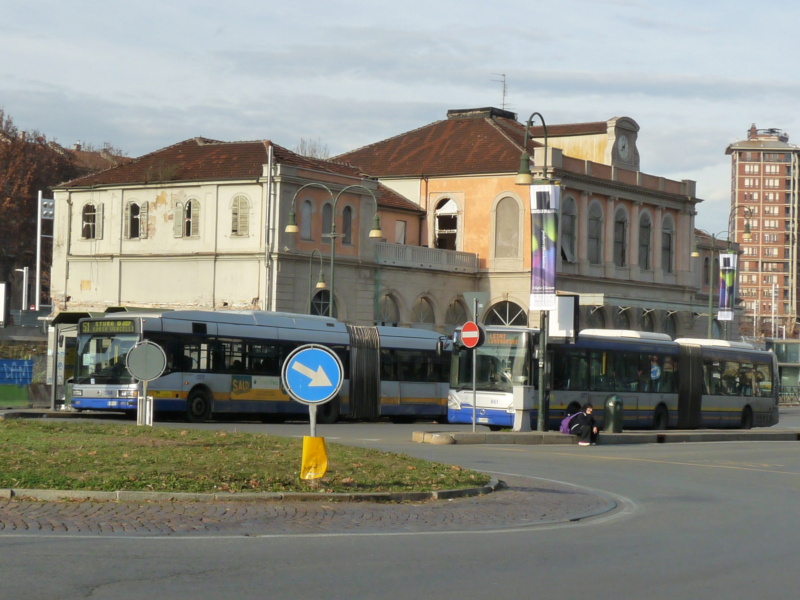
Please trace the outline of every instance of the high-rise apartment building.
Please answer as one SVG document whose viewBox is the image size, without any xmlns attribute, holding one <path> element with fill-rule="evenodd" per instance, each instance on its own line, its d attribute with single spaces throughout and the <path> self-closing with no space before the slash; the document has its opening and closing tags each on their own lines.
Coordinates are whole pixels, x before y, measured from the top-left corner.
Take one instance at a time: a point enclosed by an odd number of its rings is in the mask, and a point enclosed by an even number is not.
<svg viewBox="0 0 800 600">
<path fill-rule="evenodd" d="M 800 182 L 798 164 L 800 157 L 800 147 L 788 143 L 789 135 L 778 129 L 758 129 L 754 123 L 748 131 L 747 139 L 730 144 L 725 151 L 732 157 L 732 183 L 731 206 L 728 225 L 730 234 L 740 245 L 741 252 L 739 268 L 739 296 L 744 304 L 744 312 L 740 325 L 741 334 L 768 337 L 798 337 L 798 247 L 797 243 Z"/>
</svg>

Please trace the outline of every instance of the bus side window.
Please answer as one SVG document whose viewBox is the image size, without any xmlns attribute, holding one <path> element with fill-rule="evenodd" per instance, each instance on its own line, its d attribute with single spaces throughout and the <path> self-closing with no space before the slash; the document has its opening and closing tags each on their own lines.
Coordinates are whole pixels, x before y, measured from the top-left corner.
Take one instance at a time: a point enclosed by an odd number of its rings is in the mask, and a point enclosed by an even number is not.
<svg viewBox="0 0 800 600">
<path fill-rule="evenodd" d="M 395 371 L 395 365 L 394 354 L 391 350 L 385 349 L 381 349 L 381 379 L 384 381 L 395 381 L 397 378 Z"/>
<path fill-rule="evenodd" d="M 772 391 L 772 383 L 770 373 L 770 365 L 758 364 L 756 367 L 755 378 L 754 395 L 758 396 L 767 397 L 771 395 Z"/>
</svg>

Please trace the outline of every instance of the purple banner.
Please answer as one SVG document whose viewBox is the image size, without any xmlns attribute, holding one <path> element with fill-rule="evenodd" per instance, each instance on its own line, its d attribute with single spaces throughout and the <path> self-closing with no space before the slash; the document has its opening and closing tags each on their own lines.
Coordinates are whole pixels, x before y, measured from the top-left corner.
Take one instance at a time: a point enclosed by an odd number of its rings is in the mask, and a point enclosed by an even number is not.
<svg viewBox="0 0 800 600">
<path fill-rule="evenodd" d="M 719 273 L 720 277 L 719 286 L 719 303 L 718 320 L 723 321 L 733 321 L 733 309 L 737 271 L 737 255 L 726 253 L 720 255 L 720 266 Z"/>
<path fill-rule="evenodd" d="M 560 187 L 555 185 L 532 185 L 531 190 L 531 278 L 530 310 L 555 310 L 557 302 L 555 282 L 558 232 L 557 227 L 557 215 L 560 191 Z"/>
</svg>

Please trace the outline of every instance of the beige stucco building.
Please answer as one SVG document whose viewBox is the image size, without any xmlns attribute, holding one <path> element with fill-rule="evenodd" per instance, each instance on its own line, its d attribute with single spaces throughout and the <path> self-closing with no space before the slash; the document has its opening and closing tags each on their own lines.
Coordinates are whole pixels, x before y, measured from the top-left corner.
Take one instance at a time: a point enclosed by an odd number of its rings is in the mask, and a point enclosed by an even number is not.
<svg viewBox="0 0 800 600">
<path fill-rule="evenodd" d="M 333 282 L 335 314 L 352 324 L 383 323 L 431 328 L 447 333 L 470 317 L 464 293 L 483 292 L 489 297 L 478 319 L 494 323 L 537 324 L 539 315 L 528 310 L 530 287 L 530 188 L 515 183 L 525 139 L 525 125 L 505 110 L 485 109 L 450 111 L 445 119 L 326 161 L 302 157 L 268 141 L 227 143 L 201 139 L 187 140 L 101 173 L 63 184 L 56 191 L 56 218 L 51 292 L 56 314 L 62 311 L 101 311 L 113 306 L 326 312 Z M 706 296 L 702 295 L 699 268 L 690 260 L 697 202 L 694 182 L 669 180 L 639 171 L 638 125 L 627 117 L 593 123 L 561 125 L 531 127 L 527 148 L 539 177 L 547 164 L 547 177 L 562 182 L 557 290 L 579 294 L 581 327 L 628 328 L 667 332 L 674 336 L 704 336 L 707 321 Z M 331 223 L 335 223 L 335 277 L 331 277 Z M 377 205 L 382 238 L 369 238 Z M 294 212 L 298 233 L 285 232 Z M 321 271 L 329 289 L 315 290 Z"/>
</svg>

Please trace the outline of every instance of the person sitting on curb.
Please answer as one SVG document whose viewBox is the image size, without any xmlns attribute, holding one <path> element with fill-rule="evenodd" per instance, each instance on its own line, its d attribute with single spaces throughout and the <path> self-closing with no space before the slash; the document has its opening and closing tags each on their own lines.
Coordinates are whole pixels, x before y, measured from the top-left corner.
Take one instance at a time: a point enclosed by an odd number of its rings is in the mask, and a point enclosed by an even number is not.
<svg viewBox="0 0 800 600">
<path fill-rule="evenodd" d="M 598 431 L 593 415 L 593 407 L 589 402 L 583 406 L 582 411 L 573 416 L 570 422 L 570 433 L 579 437 L 578 445 L 585 446 L 596 443 L 597 439 Z"/>
</svg>

